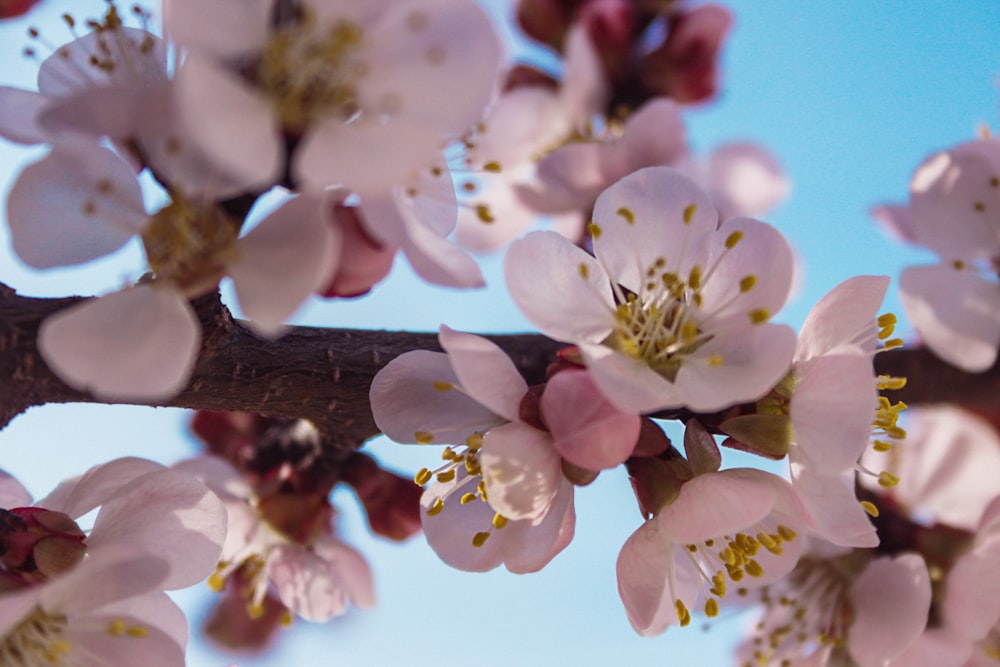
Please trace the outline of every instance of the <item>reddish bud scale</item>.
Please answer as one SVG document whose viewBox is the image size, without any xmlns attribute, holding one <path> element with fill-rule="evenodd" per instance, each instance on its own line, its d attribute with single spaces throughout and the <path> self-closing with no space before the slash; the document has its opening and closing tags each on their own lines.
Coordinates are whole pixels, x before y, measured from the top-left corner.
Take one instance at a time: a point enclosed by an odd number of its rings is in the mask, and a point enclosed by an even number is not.
<svg viewBox="0 0 1000 667">
<path fill-rule="evenodd" d="M 35 5 L 40 1 L 38 0 L 0 0 L 0 19 L 12 19 L 24 15 Z"/>
<path fill-rule="evenodd" d="M 374 533 L 392 540 L 401 541 L 421 532 L 420 501 L 422 489 L 413 483 L 412 478 L 405 478 L 380 467 L 374 459 L 361 453 L 355 453 L 345 462 L 342 472 L 343 480 L 353 488 L 363 504 L 370 527 Z"/>
</svg>

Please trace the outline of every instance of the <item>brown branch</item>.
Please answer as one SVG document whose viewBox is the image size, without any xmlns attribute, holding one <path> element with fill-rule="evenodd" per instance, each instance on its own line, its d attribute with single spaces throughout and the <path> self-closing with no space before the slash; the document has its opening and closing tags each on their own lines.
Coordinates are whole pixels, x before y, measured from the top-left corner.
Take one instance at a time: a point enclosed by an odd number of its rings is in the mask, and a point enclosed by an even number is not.
<svg viewBox="0 0 1000 667">
<path fill-rule="evenodd" d="M 337 448 L 347 453 L 378 432 L 368 406 L 368 389 L 374 374 L 393 358 L 406 351 L 417 349 L 439 350 L 436 334 L 400 332 L 293 327 L 278 340 L 264 340 L 232 317 L 215 294 L 194 302 L 204 329 L 203 346 L 189 386 L 177 396 L 158 405 L 185 408 L 252 412 L 270 416 L 305 418 L 313 421 Z M 39 323 L 50 314 L 80 301 L 80 297 L 49 299 L 23 297 L 0 284 L 0 377 L 6 378 L 0 389 L 0 428 L 29 407 L 53 403 L 83 402 L 100 403 L 108 402 L 69 387 L 55 377 L 38 354 L 35 344 Z M 1000 368 L 975 376 L 953 368 L 923 349 L 895 351 L 878 355 L 875 360 L 878 373 L 908 377 L 907 386 L 891 396 L 908 404 L 950 402 L 984 410 L 995 405 L 1000 392 Z M 489 336 L 506 351 L 531 384 L 540 382 L 560 345 L 538 334 Z"/>
</svg>

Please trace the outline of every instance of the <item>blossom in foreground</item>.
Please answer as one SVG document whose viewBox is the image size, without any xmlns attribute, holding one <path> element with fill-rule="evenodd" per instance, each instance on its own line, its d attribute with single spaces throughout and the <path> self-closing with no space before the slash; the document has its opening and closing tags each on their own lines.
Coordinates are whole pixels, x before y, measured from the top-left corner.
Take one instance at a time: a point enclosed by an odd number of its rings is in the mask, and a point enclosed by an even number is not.
<svg viewBox="0 0 1000 667">
<path fill-rule="evenodd" d="M 309 621 L 324 621 L 348 611 L 348 601 L 361 608 L 371 608 L 375 602 L 371 572 L 363 557 L 355 550 L 332 535 L 332 508 L 327 505 L 319 509 L 312 522 L 295 521 L 299 533 L 291 534 L 289 527 L 274 525 L 278 519 L 284 518 L 281 495 L 260 499 L 240 474 L 220 457 L 204 457 L 179 463 L 174 468 L 199 478 L 220 497 L 228 513 L 228 531 L 216 571 L 209 579 L 210 586 L 222 592 L 229 578 L 239 580 L 248 615 L 255 619 L 263 615 L 265 595 L 273 588 L 281 602 L 294 614 Z"/>
<path fill-rule="evenodd" d="M 123 290 L 67 308 L 46 319 L 39 332 L 39 348 L 48 365 L 68 384 L 106 398 L 153 400 L 172 396 L 186 385 L 201 342 L 200 324 L 187 300 L 213 290 L 226 274 L 232 278 L 241 307 L 261 333 L 274 336 L 306 297 L 326 281 L 338 237 L 326 222 L 322 199 L 307 195 L 290 198 L 240 239 L 239 224 L 214 203 L 212 180 L 190 181 L 172 191 L 170 201 L 152 215 L 145 212 L 140 186 L 130 167 L 109 150 L 89 141 L 73 140 L 55 144 L 49 155 L 23 171 L 9 194 L 8 217 L 14 249 L 22 260 L 38 269 L 79 264 L 119 249 L 134 235 L 141 239 L 154 278 Z"/>
<path fill-rule="evenodd" d="M 762 590 L 759 597 L 764 607 L 763 617 L 756 626 L 753 639 L 745 642 L 738 652 L 740 667 L 819 667 L 848 664 L 860 667 L 913 666 L 908 662 L 893 662 L 916 641 L 926 626 L 931 600 L 931 583 L 923 557 L 913 553 L 871 558 L 870 552 L 854 551 L 827 553 L 814 548 L 788 576 Z"/>
<path fill-rule="evenodd" d="M 763 586 L 785 575 L 795 566 L 800 549 L 798 531 L 806 522 L 805 516 L 788 483 L 776 476 L 755 469 L 729 469 L 698 474 L 682 485 L 676 498 L 636 530 L 623 546 L 617 562 L 618 590 L 634 630 L 645 636 L 658 635 L 673 625 L 688 626 L 692 613 L 702 609 L 709 618 L 719 614 L 720 604 L 733 589 Z"/>
<path fill-rule="evenodd" d="M 916 170 L 911 181 L 909 206 L 883 206 L 875 212 L 904 238 L 928 247 L 940 257 L 941 264 L 905 268 L 900 279 L 901 299 L 908 318 L 930 348 L 945 361 L 969 372 L 982 372 L 994 363 L 1000 343 L 1000 294 L 995 277 L 997 260 L 1000 252 L 1000 139 L 984 139 L 962 144 L 931 156 Z"/>
<path fill-rule="evenodd" d="M 733 219 L 718 226 L 718 216 L 707 195 L 689 179 L 667 167 L 650 167 L 631 174 L 607 189 L 597 200 L 591 229 L 595 258 L 553 232 L 535 232 L 511 245 L 503 264 L 508 288 L 523 313 L 544 335 L 577 345 L 590 373 L 606 397 L 623 411 L 644 412 L 682 406 L 709 412 L 761 397 L 787 373 L 795 348 L 795 333 L 788 327 L 767 322 L 783 305 L 792 282 L 793 258 L 787 243 L 775 228 L 752 219 Z"/>
<path fill-rule="evenodd" d="M 417 351 L 401 355 L 378 374 L 372 384 L 371 403 L 377 425 L 393 440 L 405 442 L 454 444 L 442 453 L 446 463 L 435 472 L 424 468 L 416 478 L 422 484 L 435 480 L 422 497 L 424 531 L 431 546 L 449 565 L 471 571 L 486 571 L 503 563 L 510 571 L 525 572 L 540 569 L 570 542 L 574 526 L 573 487 L 563 474 L 564 460 L 591 472 L 618 465 L 629 456 L 639 434 L 639 418 L 609 406 L 583 371 L 564 371 L 551 378 L 540 399 L 531 391 L 508 356 L 488 340 L 442 327 L 439 339 L 447 354 Z"/>
<path fill-rule="evenodd" d="M 115 664 L 183 665 L 188 630 L 183 614 L 162 591 L 190 586 L 204 579 L 216 564 L 225 534 L 225 510 L 214 495 L 193 478 L 145 459 L 123 458 L 93 468 L 79 478 L 65 482 L 32 507 L 29 494 L 11 476 L 0 476 L 0 505 L 4 505 L 2 528 L 4 551 L 0 560 L 0 608 L 0 664 L 77 666 Z M 91 530 L 82 532 L 75 520 L 99 507 Z"/>
</svg>

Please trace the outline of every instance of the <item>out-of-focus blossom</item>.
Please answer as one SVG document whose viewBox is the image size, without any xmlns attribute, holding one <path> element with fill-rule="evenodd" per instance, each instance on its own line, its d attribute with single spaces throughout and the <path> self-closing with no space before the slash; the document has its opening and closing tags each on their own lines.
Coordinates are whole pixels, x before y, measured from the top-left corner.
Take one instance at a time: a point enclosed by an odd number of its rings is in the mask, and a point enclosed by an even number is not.
<svg viewBox="0 0 1000 667">
<path fill-rule="evenodd" d="M 121 248 L 132 236 L 140 236 L 154 277 L 133 287 L 70 307 L 45 320 L 39 332 L 39 348 L 49 366 L 68 384 L 102 397 L 156 399 L 173 395 L 185 386 L 200 345 L 200 325 L 187 300 L 213 290 L 225 275 L 232 277 L 240 304 L 253 326 L 266 335 L 278 335 L 284 322 L 329 276 L 338 238 L 326 221 L 322 199 L 306 194 L 289 199 L 241 239 L 238 224 L 213 202 L 211 181 L 173 192 L 170 202 L 151 215 L 146 213 L 139 185 L 131 169 L 110 151 L 86 140 L 60 141 L 48 156 L 21 172 L 8 201 L 8 218 L 15 252 L 29 264 L 41 269 L 82 263 Z"/>
<path fill-rule="evenodd" d="M 576 344 L 595 382 L 610 401 L 624 411 L 646 412 L 681 406 L 710 411 L 762 397 L 788 372 L 795 346 L 795 333 L 788 327 L 767 322 L 783 306 L 792 281 L 792 253 L 782 235 L 769 225 L 750 219 L 734 219 L 718 225 L 718 215 L 705 193 L 689 179 L 667 167 L 650 167 L 631 174 L 607 189 L 598 199 L 590 227 L 596 259 L 554 232 L 536 232 L 513 244 L 505 257 L 505 280 L 516 303 L 538 330 L 554 339 Z"/>
<path fill-rule="evenodd" d="M 931 582 L 925 562 L 918 554 L 904 553 L 893 557 L 883 556 L 873 558 L 868 551 L 827 552 L 804 555 L 793 572 L 761 591 L 760 598 L 764 608 L 763 616 L 753 632 L 754 637 L 739 648 L 737 664 L 746 667 L 824 667 L 828 665 L 856 665 L 860 667 L 884 667 L 890 664 L 910 667 L 912 663 L 892 663 L 916 641 L 926 626 L 931 600 Z"/>
<path fill-rule="evenodd" d="M 706 101 L 715 96 L 718 86 L 718 60 L 720 50 L 732 24 L 732 15 L 725 7 L 713 4 L 704 4 L 679 13 L 670 20 L 668 35 L 661 45 L 642 58 L 641 73 L 643 85 L 652 95 L 666 95 L 681 103 L 689 104 Z"/>
<path fill-rule="evenodd" d="M 900 278 L 901 298 L 908 318 L 930 348 L 945 361 L 969 372 L 985 371 L 994 363 L 1000 343 L 1000 294 L 995 276 L 1000 250 L 1000 142 L 992 138 L 962 144 L 931 156 L 916 171 L 912 179 L 910 201 L 907 207 L 887 205 L 876 209 L 876 216 L 903 238 L 928 247 L 940 257 L 941 264 L 905 268 Z"/>
<path fill-rule="evenodd" d="M 282 603 L 295 614 L 309 621 L 323 621 L 346 612 L 349 601 L 360 608 L 372 607 L 375 602 L 371 572 L 363 557 L 355 550 L 332 535 L 333 508 L 324 502 L 315 508 L 312 520 L 295 519 L 298 533 L 293 535 L 282 527 L 274 525 L 273 518 L 284 516 L 282 504 L 286 499 L 277 494 L 264 498 L 258 497 L 240 474 L 221 458 L 205 457 L 176 464 L 175 468 L 199 478 L 221 498 L 227 510 L 229 530 L 217 570 L 208 580 L 214 589 L 223 590 L 228 579 L 237 573 L 247 612 L 252 619 L 264 614 L 264 598 L 272 588 Z"/>
</svg>

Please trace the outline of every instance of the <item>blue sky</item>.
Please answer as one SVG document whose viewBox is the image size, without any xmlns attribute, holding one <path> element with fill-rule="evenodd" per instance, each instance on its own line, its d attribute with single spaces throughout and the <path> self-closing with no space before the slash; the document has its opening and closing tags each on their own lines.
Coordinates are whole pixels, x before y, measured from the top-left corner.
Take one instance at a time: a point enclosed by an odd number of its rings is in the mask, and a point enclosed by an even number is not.
<svg viewBox="0 0 1000 667">
<path fill-rule="evenodd" d="M 1000 15 L 994 2 L 847 2 L 740 0 L 729 4 L 737 20 L 724 55 L 724 83 L 719 101 L 686 113 L 692 143 L 703 152 L 732 138 L 760 141 L 778 156 L 794 183 L 790 199 L 767 219 L 789 236 L 806 269 L 800 297 L 777 318 L 798 326 L 813 303 L 836 283 L 855 274 L 890 274 L 896 280 L 901 266 L 930 260 L 929 253 L 903 248 L 882 236 L 867 213 L 878 201 L 905 200 L 911 172 L 928 153 L 973 138 L 980 124 L 999 127 L 997 83 L 1000 67 Z M 631 630 L 616 594 L 614 566 L 619 548 L 641 520 L 624 475 L 613 471 L 577 494 L 577 535 L 574 543 L 539 575 L 517 576 L 501 571 L 479 576 L 456 572 L 439 563 L 420 537 L 401 547 L 368 536 L 350 493 L 336 493 L 342 535 L 368 557 L 376 576 L 379 607 L 322 625 L 294 624 L 272 656 L 238 660 L 245 666 L 326 664 L 345 665 L 478 665 L 622 664 L 652 661 L 666 665 L 728 665 L 729 650 L 746 621 L 725 616 L 706 631 L 698 623 L 654 639 L 639 638 Z M 0 434 L 0 465 L 23 479 L 32 491 L 41 496 L 59 480 L 90 465 L 128 452 L 169 462 L 196 452 L 184 433 L 185 414 L 179 411 L 95 406 L 48 406 L 31 410 Z M 387 285 L 358 301 L 309 304 L 300 317 L 316 325 L 431 330 L 443 322 L 472 332 L 516 331 L 529 329 L 504 292 L 497 258 L 487 258 L 485 268 L 491 287 L 485 291 L 459 293 L 418 284 L 401 260 Z M 12 256 L 1 228 L 0 280 L 29 295 L 102 293 L 138 276 L 142 260 L 134 247 L 94 267 L 47 273 L 30 272 Z M 26 23 L 0 23 L 2 83 L 31 87 L 35 74 L 20 55 Z M 370 448 L 381 459 L 410 472 L 428 464 L 433 452 L 376 441 Z M 0 185 L 6 193 L 20 163 L 39 152 L 0 145 Z M 98 7 L 98 2 L 44 0 L 30 21 L 45 24 L 67 8 Z M 228 658 L 195 641 L 189 652 L 191 666 L 225 665 Z M 208 593 L 201 590 L 183 596 L 196 627 Z M 44 31 L 52 41 L 61 42 L 66 32 L 57 25 Z M 894 294 L 885 309 L 900 311 Z"/>
</svg>

